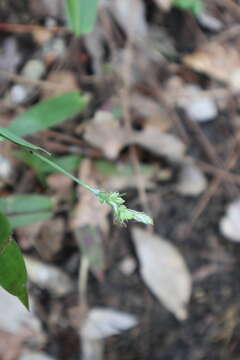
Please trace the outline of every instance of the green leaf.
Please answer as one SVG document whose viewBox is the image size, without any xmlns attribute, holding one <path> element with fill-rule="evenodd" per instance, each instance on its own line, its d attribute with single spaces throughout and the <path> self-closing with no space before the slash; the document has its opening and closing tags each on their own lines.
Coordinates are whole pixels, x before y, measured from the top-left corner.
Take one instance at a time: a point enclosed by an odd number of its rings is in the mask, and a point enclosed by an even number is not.
<svg viewBox="0 0 240 360">
<path fill-rule="evenodd" d="M 192 12 L 195 15 L 202 11 L 203 7 L 203 5 L 202 0 L 173 0 L 173 4 L 174 6 L 179 8 L 183 10 L 188 10 Z"/>
<path fill-rule="evenodd" d="M 27 273 L 23 257 L 19 248 L 16 242 L 13 239 L 0 255 L 0 285 L 6 290 L 13 295 L 19 298 L 20 301 L 25 305 L 27 309 L 29 308 L 27 286 Z"/>
<path fill-rule="evenodd" d="M 53 203 L 49 197 L 36 194 L 18 194 L 13 196 L 1 197 L 0 200 L 0 212 L 8 216 L 10 224 L 14 228 L 29 225 L 35 222 L 50 218 L 53 214 Z"/>
<path fill-rule="evenodd" d="M 4 215 L 0 213 L 0 253 L 4 250 L 7 245 L 8 245 L 11 234 L 11 228 L 10 224 L 8 220 Z"/>
<path fill-rule="evenodd" d="M 0 285 L 6 290 L 13 295 L 19 298 L 19 299 L 28 309 L 29 305 L 28 301 L 27 284 L 27 274 L 25 265 L 23 257 L 19 248 L 15 241 L 9 239 L 11 231 L 10 225 L 5 217 L 2 214 L 0 217 L 0 230 L 1 228 L 0 237 L 1 250 L 0 253 Z"/>
<path fill-rule="evenodd" d="M 72 31 L 74 32 L 75 36 L 79 36 L 91 32 L 94 26 L 96 18 L 98 5 L 98 0 L 66 0 L 65 3 L 67 16 L 69 25 Z"/>
<path fill-rule="evenodd" d="M 19 136 L 23 136 L 35 133 L 35 132 L 49 128 L 49 127 L 57 125 L 61 123 L 65 120 L 76 115 L 85 108 L 88 102 L 89 98 L 85 95 L 80 95 L 80 93 L 76 91 L 71 91 L 73 92 L 68 92 L 55 97 L 50 98 L 35 105 L 26 111 L 17 116 L 11 123 L 9 127 L 9 130 Z M 20 145 L 24 145 L 17 142 Z"/>
<path fill-rule="evenodd" d="M 16 144 L 28 149 L 32 151 L 35 150 L 40 150 L 49 154 L 47 151 L 42 148 L 31 143 L 21 138 L 10 131 L 6 128 L 4 127 L 0 127 L 0 136 Z"/>
<path fill-rule="evenodd" d="M 14 152 L 15 156 L 33 169 L 36 174 L 41 181 L 42 181 L 46 178 L 45 177 L 53 173 L 57 172 L 57 170 L 50 165 L 44 162 L 36 157 L 32 156 L 32 154 L 27 151 L 23 150 L 19 150 Z M 51 157 L 51 160 L 55 162 L 58 165 L 64 168 L 66 171 L 73 172 L 77 170 L 79 166 L 80 161 L 82 160 L 83 156 L 77 155 L 65 155 L 67 156 Z"/>
</svg>

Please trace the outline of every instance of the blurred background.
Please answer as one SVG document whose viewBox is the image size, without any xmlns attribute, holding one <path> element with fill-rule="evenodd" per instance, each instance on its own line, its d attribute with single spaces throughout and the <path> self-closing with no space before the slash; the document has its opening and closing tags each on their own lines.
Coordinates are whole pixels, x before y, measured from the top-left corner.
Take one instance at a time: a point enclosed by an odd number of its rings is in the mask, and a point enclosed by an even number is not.
<svg viewBox="0 0 240 360">
<path fill-rule="evenodd" d="M 27 312 L 18 299 L 0 288 L 0 360 L 235 360 L 240 359 L 240 164 L 239 160 L 240 138 L 240 2 L 232 0 L 106 0 L 83 2 L 92 15 L 92 28 L 80 32 L 78 13 L 74 11 L 68 15 L 63 0 L 0 0 L 0 124 L 52 153 L 52 158 L 65 169 L 96 188 L 124 193 L 129 208 L 148 213 L 154 220 L 154 226 L 145 226 L 130 221 L 125 227 L 115 223 L 109 207 L 98 203 L 94 196 L 65 176 L 9 142 L 0 142 L 0 210 L 9 217 L 16 239 L 24 254 L 28 273 L 31 311 Z"/>
</svg>

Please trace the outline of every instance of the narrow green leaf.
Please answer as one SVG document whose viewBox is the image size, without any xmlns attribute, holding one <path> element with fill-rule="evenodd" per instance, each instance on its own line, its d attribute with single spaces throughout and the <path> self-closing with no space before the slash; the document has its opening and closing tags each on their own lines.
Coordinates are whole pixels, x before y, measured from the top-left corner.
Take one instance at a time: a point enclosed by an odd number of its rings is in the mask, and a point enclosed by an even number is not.
<svg viewBox="0 0 240 360">
<path fill-rule="evenodd" d="M 98 0 L 66 0 L 65 2 L 67 15 L 70 28 L 74 33 L 77 36 L 91 32 L 94 26 L 96 19 L 98 4 Z"/>
<path fill-rule="evenodd" d="M 0 200 L 0 211 L 7 216 L 12 227 L 14 228 L 31 224 L 35 222 L 49 218 L 53 215 L 53 209 L 54 207 L 52 201 L 46 196 L 39 195 L 35 194 L 18 194 L 13 196 L 1 197 Z"/>
<path fill-rule="evenodd" d="M 89 100 L 88 96 L 82 95 L 76 91 L 72 91 L 60 95 L 55 97 L 50 98 L 39 103 L 31 107 L 31 108 L 17 116 L 11 123 L 9 127 L 10 131 L 19 136 L 23 136 L 35 133 L 35 132 L 49 128 L 49 127 L 57 125 L 61 123 L 65 120 L 74 116 L 83 110 L 86 106 Z M 24 145 L 17 142 L 20 145 Z"/>
<path fill-rule="evenodd" d="M 6 128 L 4 127 L 0 127 L 0 136 L 14 143 L 30 150 L 40 150 L 50 155 L 47 151 L 42 148 L 31 143 L 21 138 L 10 131 Z"/>
<path fill-rule="evenodd" d="M 178 8 L 183 10 L 187 10 L 192 12 L 195 15 L 202 11 L 203 7 L 203 3 L 202 0 L 173 0 L 173 5 Z"/>
<path fill-rule="evenodd" d="M 29 308 L 27 286 L 27 273 L 23 257 L 19 248 L 17 244 L 13 239 L 6 247 L 0 254 L 0 285 L 6 290 L 13 295 L 19 298 L 19 299 L 24 305 L 27 309 Z"/>
</svg>

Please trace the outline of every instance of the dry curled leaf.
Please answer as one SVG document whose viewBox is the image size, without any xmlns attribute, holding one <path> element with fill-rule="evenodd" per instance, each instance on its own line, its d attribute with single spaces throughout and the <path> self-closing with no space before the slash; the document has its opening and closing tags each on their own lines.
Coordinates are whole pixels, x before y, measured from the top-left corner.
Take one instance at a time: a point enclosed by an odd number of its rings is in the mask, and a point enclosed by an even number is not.
<svg viewBox="0 0 240 360">
<path fill-rule="evenodd" d="M 186 306 L 190 298 L 192 285 L 191 282 L 191 276 L 183 258 L 176 248 L 168 241 L 156 235 L 150 234 L 148 232 L 136 227 L 132 230 L 133 238 L 140 264 L 140 272 L 143 279 L 146 284 L 152 292 L 162 303 L 166 308 L 170 311 L 180 320 L 186 319 L 187 315 Z"/>
<path fill-rule="evenodd" d="M 180 160 L 183 158 L 185 151 L 185 145 L 174 135 L 162 132 L 159 128 L 152 125 L 147 125 L 140 131 L 130 130 L 125 127 L 121 126 L 120 122 L 113 117 L 112 113 L 104 111 L 98 111 L 93 119 L 88 125 L 84 136 L 86 141 L 102 150 L 105 156 L 110 159 L 115 159 L 123 147 L 132 144 L 136 144 L 157 155 L 165 156 L 172 160 Z"/>
<path fill-rule="evenodd" d="M 202 48 L 198 50 L 192 54 L 185 56 L 183 59 L 184 64 L 196 71 L 201 72 L 217 80 L 225 83 L 230 86 L 232 90 L 239 91 L 240 89 L 240 56 L 239 51 L 237 46 L 227 45 L 229 44 L 213 43 L 213 42 Z"/>
</svg>

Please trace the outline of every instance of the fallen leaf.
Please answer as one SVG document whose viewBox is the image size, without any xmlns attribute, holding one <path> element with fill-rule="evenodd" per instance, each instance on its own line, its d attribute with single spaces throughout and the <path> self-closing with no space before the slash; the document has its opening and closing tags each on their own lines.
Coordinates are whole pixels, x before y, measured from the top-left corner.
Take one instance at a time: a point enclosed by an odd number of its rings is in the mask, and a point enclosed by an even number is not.
<svg viewBox="0 0 240 360">
<path fill-rule="evenodd" d="M 0 330 L 21 337 L 22 341 L 30 340 L 31 342 L 42 346 L 45 340 L 41 324 L 38 318 L 34 316 L 33 312 L 27 311 L 20 301 L 16 297 L 11 295 L 2 288 L 0 286 Z M 32 308 L 31 301 L 30 302 L 30 308 Z"/>
<path fill-rule="evenodd" d="M 14 335 L 8 332 L 0 330 L 0 358 L 6 360 L 14 360 L 19 359 L 20 354 L 23 346 L 23 338 L 19 335 Z"/>
<path fill-rule="evenodd" d="M 102 204 L 96 200 L 90 192 L 79 186 L 78 189 L 79 200 L 74 210 L 73 216 L 71 220 L 70 226 L 74 231 L 75 237 L 83 256 L 86 256 L 89 262 L 90 268 L 95 275 L 101 280 L 103 276 L 104 266 L 104 258 L 102 244 L 103 236 L 107 234 L 109 229 L 109 225 L 107 219 L 107 217 L 111 210 L 109 206 Z M 94 181 L 95 176 L 93 170 L 91 161 L 88 159 L 84 159 L 81 163 L 79 173 L 81 180 L 96 188 L 96 184 Z"/>
<path fill-rule="evenodd" d="M 49 291 L 53 296 L 57 297 L 61 297 L 67 294 L 73 290 L 74 286 L 73 282 L 69 276 L 64 272 L 57 267 L 53 265 L 49 265 L 42 262 L 30 256 L 26 256 L 25 259 L 29 280 L 31 281 L 40 287 L 45 289 Z"/>
<path fill-rule="evenodd" d="M 240 199 L 237 199 L 228 205 L 225 214 L 220 221 L 220 229 L 223 235 L 230 240 L 237 242 L 240 242 Z"/>
<path fill-rule="evenodd" d="M 132 144 L 136 144 L 157 155 L 165 156 L 172 160 L 178 161 L 183 158 L 185 151 L 185 145 L 174 135 L 162 132 L 158 127 L 151 125 L 147 125 L 140 131 L 126 129 L 125 127 L 121 126 L 120 122 L 116 120 L 110 112 L 102 111 L 98 111 L 93 119 L 87 127 L 84 136 L 85 140 L 89 142 L 92 145 L 101 149 L 106 157 L 110 159 L 115 159 L 123 147 Z"/>
<path fill-rule="evenodd" d="M 74 210 L 74 213 L 70 225 L 72 229 L 78 229 L 82 227 L 90 225 L 90 226 L 99 228 L 106 234 L 108 231 L 108 227 L 107 216 L 111 210 L 107 205 L 100 204 L 95 198 L 93 194 L 86 190 L 80 186 L 78 188 L 78 194 L 79 200 Z M 94 187 L 98 187 L 94 180 L 95 176 L 93 170 L 91 161 L 88 159 L 84 159 L 80 165 L 79 174 L 79 178 L 84 182 Z"/>
<path fill-rule="evenodd" d="M 63 245 L 65 230 L 65 225 L 64 221 L 61 217 L 57 217 L 57 218 L 46 220 L 38 235 L 35 239 L 34 244 L 36 249 L 40 255 L 44 260 L 51 260 L 61 249 Z"/>
<path fill-rule="evenodd" d="M 106 338 L 115 335 L 119 334 L 124 331 L 128 330 L 137 325 L 137 321 L 134 315 L 108 308 L 93 308 L 89 313 L 81 329 L 81 336 L 84 338 L 95 340 Z"/>
<path fill-rule="evenodd" d="M 235 46 L 213 42 L 191 54 L 183 57 L 183 63 L 191 68 L 196 71 L 201 72 L 217 80 L 225 83 L 230 86 L 232 90 L 239 91 L 240 89 L 240 56 L 239 51 L 237 46 Z"/>
<path fill-rule="evenodd" d="M 136 227 L 132 230 L 133 239 L 140 263 L 140 272 L 143 279 L 146 284 L 152 292 L 163 304 L 171 312 L 180 320 L 185 320 L 187 316 L 186 306 L 190 298 L 191 292 L 191 276 L 183 258 L 176 248 L 168 241 L 156 235 L 149 234 L 148 232 Z"/>
</svg>

